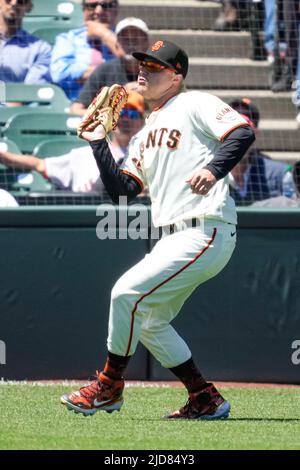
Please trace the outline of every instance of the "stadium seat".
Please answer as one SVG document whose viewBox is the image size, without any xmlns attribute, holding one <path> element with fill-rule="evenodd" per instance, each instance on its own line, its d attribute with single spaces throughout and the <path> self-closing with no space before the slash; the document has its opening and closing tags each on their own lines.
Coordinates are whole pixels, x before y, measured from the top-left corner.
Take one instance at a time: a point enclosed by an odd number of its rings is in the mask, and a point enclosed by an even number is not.
<svg viewBox="0 0 300 470">
<path fill-rule="evenodd" d="M 45 158 L 53 156 L 58 156 L 63 155 L 71 151 L 72 149 L 85 146 L 87 145 L 87 142 L 75 136 L 65 136 L 64 138 L 54 139 L 56 138 L 42 141 L 35 147 L 33 151 L 33 155 Z"/>
<path fill-rule="evenodd" d="M 13 107 L 0 107 L 0 136 L 2 136 L 2 132 L 10 118 L 17 115 L 22 114 L 29 114 L 36 113 L 38 108 L 32 108 L 28 106 L 15 106 Z M 48 114 L 52 111 L 48 108 L 45 108 L 38 111 L 40 113 L 44 113 Z"/>
<path fill-rule="evenodd" d="M 80 27 L 82 25 L 83 21 L 82 9 L 80 4 L 71 1 L 53 0 L 47 2 L 44 0 L 34 0 L 34 7 L 31 12 L 26 15 L 23 22 L 24 29 L 31 32 L 38 27 L 48 27 L 60 23 L 65 24 L 67 27 L 72 28 Z"/>
<path fill-rule="evenodd" d="M 39 173 L 35 171 L 33 171 L 26 174 L 20 175 L 18 177 L 18 181 L 12 184 L 11 189 L 12 191 L 31 192 L 35 192 L 42 193 L 51 191 L 53 189 L 53 185 Z"/>
<path fill-rule="evenodd" d="M 6 138 L 1 138 L 0 136 L 0 151 L 7 151 L 15 153 L 21 153 L 19 148 L 17 144 L 13 141 Z"/>
<path fill-rule="evenodd" d="M 76 135 L 76 130 L 81 118 L 80 117 L 63 113 L 44 113 L 35 112 L 28 114 L 19 114 L 11 117 L 6 124 L 2 132 L 2 135 L 7 138 L 15 141 L 23 153 L 32 153 L 33 149 L 43 140 L 48 139 L 51 137 L 58 138 L 64 136 Z"/>
<path fill-rule="evenodd" d="M 21 170 L 17 169 L 9 168 L 0 162 L 0 187 L 9 191 L 17 180 Z M 19 148 L 16 143 L 11 140 L 4 138 L 0 138 L 0 151 L 7 151 L 19 154 L 21 153 Z"/>
<path fill-rule="evenodd" d="M 18 195 L 18 192 L 48 192 L 53 189 L 53 185 L 41 175 L 35 171 L 25 173 L 19 169 L 15 169 L 7 167 L 3 164 L 0 163 L 0 186 L 5 189 L 9 190 L 15 193 L 17 191 L 16 195 Z M 19 154 L 21 153 L 19 148 L 16 143 L 8 139 L 4 138 L 0 138 L 0 151 L 8 151 Z"/>
<path fill-rule="evenodd" d="M 69 31 L 70 27 L 67 27 L 63 22 L 62 24 L 57 22 L 57 25 L 56 22 L 53 26 L 41 27 L 39 25 L 34 29 L 30 32 L 34 35 L 47 42 L 52 46 L 55 44 L 56 38 L 59 34 Z"/>
<path fill-rule="evenodd" d="M 33 103 L 38 106 L 46 106 L 52 109 L 60 112 L 64 112 L 69 109 L 70 102 L 62 89 L 58 86 L 52 84 L 38 85 L 30 85 L 22 83 L 5 83 L 4 103 L 15 102 L 19 102 L 25 105 Z"/>
<path fill-rule="evenodd" d="M 73 18 L 77 16 L 82 16 L 82 10 L 81 6 L 78 2 L 74 2 L 69 0 L 53 0 L 49 1 L 41 0 L 34 0 L 33 4 L 34 6 L 30 12 L 25 17 L 45 17 L 66 18 Z"/>
</svg>

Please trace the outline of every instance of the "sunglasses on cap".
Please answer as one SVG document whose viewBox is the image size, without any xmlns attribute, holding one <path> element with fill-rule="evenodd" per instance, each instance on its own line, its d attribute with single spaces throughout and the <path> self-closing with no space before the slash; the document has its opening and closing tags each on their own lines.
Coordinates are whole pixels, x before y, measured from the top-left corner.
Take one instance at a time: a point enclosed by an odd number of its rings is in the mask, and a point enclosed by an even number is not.
<svg viewBox="0 0 300 470">
<path fill-rule="evenodd" d="M 123 109 L 120 114 L 120 117 L 123 118 L 127 118 L 135 120 L 143 118 L 140 112 L 136 110 L 132 109 L 123 108 Z"/>
<path fill-rule="evenodd" d="M 147 72 L 152 73 L 159 73 L 163 70 L 169 70 L 173 72 L 176 72 L 176 70 L 166 66 L 160 64 L 156 62 L 150 61 L 140 61 L 139 65 L 144 68 Z"/>
<path fill-rule="evenodd" d="M 83 2 L 83 8 L 91 11 L 97 8 L 97 6 L 101 6 L 102 9 L 109 9 L 116 8 L 117 6 L 117 2 L 115 1 L 109 2 L 105 2 L 101 1 L 103 2 L 94 2 L 86 3 L 88 2 Z"/>
<path fill-rule="evenodd" d="M 19 6 L 24 6 L 29 4 L 31 0 L 17 0 L 16 4 Z M 7 4 L 9 4 L 13 1 L 11 0 L 5 0 Z"/>
</svg>

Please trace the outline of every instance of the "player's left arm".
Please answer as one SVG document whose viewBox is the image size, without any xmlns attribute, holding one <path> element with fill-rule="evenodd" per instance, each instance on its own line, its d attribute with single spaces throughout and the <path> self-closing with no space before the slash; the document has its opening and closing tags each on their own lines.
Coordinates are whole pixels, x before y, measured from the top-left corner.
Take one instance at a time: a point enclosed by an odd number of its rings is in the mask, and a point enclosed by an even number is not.
<svg viewBox="0 0 300 470">
<path fill-rule="evenodd" d="M 190 185 L 193 192 L 203 195 L 206 195 L 215 184 L 219 180 L 225 177 L 242 158 L 255 140 L 255 135 L 250 126 L 246 125 L 237 128 L 227 135 L 219 147 L 213 159 L 203 168 L 195 172 L 187 181 Z"/>
</svg>

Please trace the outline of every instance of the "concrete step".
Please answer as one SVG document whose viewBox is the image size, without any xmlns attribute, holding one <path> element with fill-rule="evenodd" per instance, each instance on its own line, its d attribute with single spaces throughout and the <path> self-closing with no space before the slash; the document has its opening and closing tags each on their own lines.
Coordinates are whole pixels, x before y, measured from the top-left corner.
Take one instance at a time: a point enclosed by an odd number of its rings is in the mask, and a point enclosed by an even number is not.
<svg viewBox="0 0 300 470">
<path fill-rule="evenodd" d="M 292 101 L 293 93 L 289 92 L 274 93 L 269 90 L 202 90 L 215 95 L 219 97 L 227 103 L 235 99 L 241 99 L 245 97 L 250 98 L 258 107 L 260 111 L 261 119 L 294 119 L 296 115 L 296 109 Z"/>
<path fill-rule="evenodd" d="M 299 152 L 281 152 L 271 151 L 266 154 L 274 160 L 281 161 L 289 163 L 295 163 L 295 162 L 300 160 L 300 157 Z"/>
<path fill-rule="evenodd" d="M 214 23 L 220 11 L 220 5 L 214 2 L 201 2 L 193 0 L 186 0 L 182 1 L 174 0 L 120 0 L 120 12 L 119 19 L 129 16 L 133 16 L 141 18 L 146 22 L 149 28 L 154 29 L 213 29 Z"/>
<path fill-rule="evenodd" d="M 181 31 L 182 30 L 160 30 L 156 29 L 150 31 L 150 40 L 153 42 L 160 39 L 165 40 L 169 40 L 181 46 L 187 53 L 191 57 L 211 57 L 246 58 L 251 56 L 251 41 L 250 34 L 246 32 L 227 32 L 199 31 L 194 31 L 190 29 Z"/>
<path fill-rule="evenodd" d="M 277 120 L 262 120 L 260 124 L 260 130 L 257 136 L 257 145 L 260 149 L 265 150 L 284 152 L 300 152 L 300 132 L 297 122 L 294 120 Z M 300 158 L 300 153 L 299 154 L 299 160 Z"/>
<path fill-rule="evenodd" d="M 204 58 L 192 57 L 190 60 L 190 70 L 187 78 L 186 83 L 189 88 L 204 89 L 202 88 L 213 89 L 269 89 L 269 64 L 265 61 L 252 61 L 249 59 L 211 58 Z"/>
</svg>

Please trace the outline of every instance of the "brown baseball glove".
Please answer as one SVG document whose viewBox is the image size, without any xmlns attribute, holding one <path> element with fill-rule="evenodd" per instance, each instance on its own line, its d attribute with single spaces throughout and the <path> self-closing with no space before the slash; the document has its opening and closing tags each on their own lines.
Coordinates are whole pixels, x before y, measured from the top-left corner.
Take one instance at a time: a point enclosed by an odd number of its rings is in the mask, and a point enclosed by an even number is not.
<svg viewBox="0 0 300 470">
<path fill-rule="evenodd" d="M 128 95 L 124 87 L 117 84 L 115 84 L 110 87 L 104 86 L 89 106 L 77 130 L 78 137 L 81 137 L 84 131 L 93 131 L 101 123 L 107 133 L 116 128 L 120 113 L 128 98 Z"/>
</svg>

